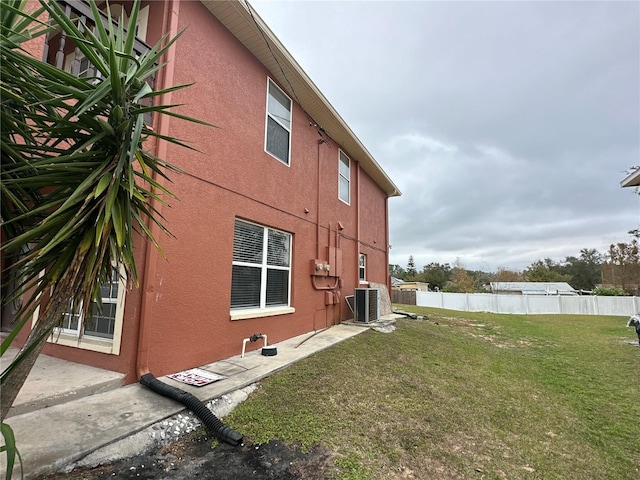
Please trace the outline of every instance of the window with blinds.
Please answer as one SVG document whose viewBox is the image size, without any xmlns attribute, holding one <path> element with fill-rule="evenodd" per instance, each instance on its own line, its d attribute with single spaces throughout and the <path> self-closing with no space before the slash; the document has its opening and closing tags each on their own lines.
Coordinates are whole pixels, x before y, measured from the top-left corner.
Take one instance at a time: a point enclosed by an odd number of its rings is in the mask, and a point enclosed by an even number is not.
<svg viewBox="0 0 640 480">
<path fill-rule="evenodd" d="M 289 306 L 290 274 L 291 234 L 236 219 L 234 233 L 231 296 L 231 309 L 264 309 L 272 307 Z"/>
<path fill-rule="evenodd" d="M 265 150 L 270 154 L 289 166 L 290 152 L 291 111 L 292 102 L 289 97 L 270 79 L 268 79 L 267 113 L 266 120 L 266 131 Z"/>
</svg>

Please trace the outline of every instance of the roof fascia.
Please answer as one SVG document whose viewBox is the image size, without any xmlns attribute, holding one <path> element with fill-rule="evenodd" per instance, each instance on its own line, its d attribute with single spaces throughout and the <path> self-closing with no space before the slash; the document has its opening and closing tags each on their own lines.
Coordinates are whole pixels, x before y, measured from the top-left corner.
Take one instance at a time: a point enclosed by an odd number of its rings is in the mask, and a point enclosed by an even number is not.
<svg viewBox="0 0 640 480">
<path fill-rule="evenodd" d="M 640 186 L 640 168 L 637 168 L 637 169 L 628 175 L 625 179 L 620 182 L 622 188 L 623 187 L 629 187 Z"/>
</svg>

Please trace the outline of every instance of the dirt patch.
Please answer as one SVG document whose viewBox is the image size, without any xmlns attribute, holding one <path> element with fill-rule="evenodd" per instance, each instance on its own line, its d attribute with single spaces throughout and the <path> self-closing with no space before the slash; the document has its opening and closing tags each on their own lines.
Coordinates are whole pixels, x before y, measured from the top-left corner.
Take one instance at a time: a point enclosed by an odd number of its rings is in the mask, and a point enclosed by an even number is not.
<svg viewBox="0 0 640 480">
<path fill-rule="evenodd" d="M 297 479 L 320 480 L 332 478 L 335 472 L 333 456 L 328 450 L 320 446 L 315 447 L 305 454 L 298 447 L 276 440 L 260 445 L 254 445 L 249 442 L 237 447 L 221 443 L 212 448 L 212 438 L 198 433 L 193 433 L 154 452 L 90 469 L 80 469 L 67 473 L 59 473 L 40 477 L 39 480 L 90 480 L 112 478 L 136 480 L 153 479 L 188 480 L 195 478 L 211 480 L 246 479 L 267 480 L 292 480 Z"/>
</svg>

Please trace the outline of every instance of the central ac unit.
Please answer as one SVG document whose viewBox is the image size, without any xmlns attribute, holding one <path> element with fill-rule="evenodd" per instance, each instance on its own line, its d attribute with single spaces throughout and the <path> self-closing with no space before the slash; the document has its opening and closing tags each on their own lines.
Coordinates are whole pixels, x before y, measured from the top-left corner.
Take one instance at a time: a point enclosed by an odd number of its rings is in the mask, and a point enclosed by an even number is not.
<svg viewBox="0 0 640 480">
<path fill-rule="evenodd" d="M 378 289 L 356 288 L 354 298 L 354 320 L 357 322 L 368 323 L 378 320 L 379 316 L 379 301 L 380 297 Z"/>
</svg>

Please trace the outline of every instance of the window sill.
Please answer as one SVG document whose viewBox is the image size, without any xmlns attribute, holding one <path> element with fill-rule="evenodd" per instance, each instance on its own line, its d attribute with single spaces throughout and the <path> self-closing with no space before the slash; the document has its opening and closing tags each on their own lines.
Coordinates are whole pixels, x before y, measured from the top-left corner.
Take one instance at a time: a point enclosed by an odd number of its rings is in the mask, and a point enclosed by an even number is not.
<svg viewBox="0 0 640 480">
<path fill-rule="evenodd" d="M 369 282 L 368 281 L 364 281 L 360 280 L 359 283 L 361 285 L 369 285 Z"/>
<path fill-rule="evenodd" d="M 49 343 L 77 348 L 108 354 L 119 355 L 119 351 L 114 348 L 114 342 L 111 340 L 103 340 L 85 337 L 78 338 L 77 336 L 64 333 L 53 332 L 48 338 L 47 341 Z"/>
<path fill-rule="evenodd" d="M 261 309 L 233 310 L 230 313 L 230 320 L 239 320 L 272 316 L 295 313 L 295 308 L 291 307 L 275 307 L 277 308 Z"/>
</svg>

